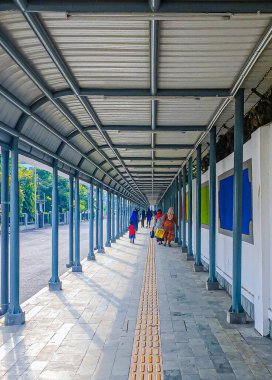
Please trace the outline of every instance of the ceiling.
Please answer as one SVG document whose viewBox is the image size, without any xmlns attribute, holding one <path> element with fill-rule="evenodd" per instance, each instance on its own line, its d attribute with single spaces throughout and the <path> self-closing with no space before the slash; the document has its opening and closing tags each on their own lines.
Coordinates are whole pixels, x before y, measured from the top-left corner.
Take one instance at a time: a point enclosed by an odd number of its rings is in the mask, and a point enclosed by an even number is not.
<svg viewBox="0 0 272 380">
<path fill-rule="evenodd" d="M 156 204 L 189 156 L 193 153 L 198 143 L 206 141 L 209 129 L 215 124 L 219 126 L 226 122 L 234 112 L 233 97 L 240 86 L 245 88 L 245 113 L 259 100 L 257 96 L 251 93 L 251 88 L 258 86 L 263 94 L 271 85 L 272 75 L 268 74 L 262 79 L 271 67 L 272 45 L 271 2 L 238 1 L 233 13 L 228 1 L 220 1 L 220 10 L 215 2 L 171 1 L 87 1 L 3 1 L 0 7 L 0 143 L 9 144 L 13 136 L 19 137 L 20 152 L 49 165 L 57 158 L 60 170 L 69 173 L 79 171 L 82 179 L 87 180 L 93 178 L 95 182 L 133 199 L 140 204 Z"/>
</svg>

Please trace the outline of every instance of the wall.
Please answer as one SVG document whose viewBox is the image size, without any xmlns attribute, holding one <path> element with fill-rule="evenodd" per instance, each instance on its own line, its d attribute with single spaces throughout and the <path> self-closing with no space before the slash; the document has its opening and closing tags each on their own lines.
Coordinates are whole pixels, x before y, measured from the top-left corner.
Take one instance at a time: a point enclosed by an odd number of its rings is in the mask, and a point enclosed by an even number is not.
<svg viewBox="0 0 272 380">
<path fill-rule="evenodd" d="M 272 243 L 272 175 L 271 171 L 272 159 L 272 123 L 260 128 L 252 134 L 252 138 L 244 146 L 244 162 L 250 159 L 252 160 L 252 195 L 253 217 L 253 244 L 243 241 L 242 244 L 242 291 L 243 305 L 248 314 L 254 319 L 255 327 L 262 335 L 268 335 L 270 332 L 270 320 L 272 320 L 272 301 L 270 295 L 272 295 L 272 260 L 270 260 Z M 216 268 L 219 282 L 231 293 L 232 279 L 232 237 L 219 232 L 218 203 L 218 176 L 233 168 L 234 155 L 232 154 L 217 164 L 217 193 L 216 260 Z M 201 227 L 202 237 L 201 236 L 202 247 L 202 260 L 207 266 L 209 262 L 209 229 Z M 195 246 L 196 182 L 194 179 L 193 184 L 193 248 L 195 254 Z M 202 184 L 209 180 L 209 170 L 202 175 Z"/>
</svg>

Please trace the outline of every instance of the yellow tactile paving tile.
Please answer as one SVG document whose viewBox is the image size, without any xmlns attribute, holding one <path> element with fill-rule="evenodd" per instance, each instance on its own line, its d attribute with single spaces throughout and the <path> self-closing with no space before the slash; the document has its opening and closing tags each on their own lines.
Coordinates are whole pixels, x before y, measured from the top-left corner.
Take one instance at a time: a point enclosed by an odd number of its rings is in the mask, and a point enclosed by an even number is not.
<svg viewBox="0 0 272 380">
<path fill-rule="evenodd" d="M 145 268 L 138 312 L 131 362 L 129 380 L 163 380 L 162 361 L 160 339 L 160 324 L 158 303 L 157 280 L 155 262 L 155 248 L 153 239 L 149 239 L 147 258 Z"/>
</svg>

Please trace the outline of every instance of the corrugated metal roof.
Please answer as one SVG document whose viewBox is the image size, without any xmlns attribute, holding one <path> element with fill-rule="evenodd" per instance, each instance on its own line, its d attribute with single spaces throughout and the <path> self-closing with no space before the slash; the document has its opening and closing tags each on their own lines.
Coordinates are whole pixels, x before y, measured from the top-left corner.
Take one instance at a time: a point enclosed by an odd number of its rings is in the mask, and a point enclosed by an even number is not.
<svg viewBox="0 0 272 380">
<path fill-rule="evenodd" d="M 0 97 L 0 120 L 12 128 L 16 126 L 23 109 L 29 113 L 27 106 L 51 92 L 53 97 L 56 90 L 65 90 L 55 105 L 52 99 L 32 110 L 34 119 L 38 114 L 40 123 L 29 118 L 23 127 L 22 134 L 35 144 L 48 149 L 40 152 L 35 148 L 27 150 L 27 144 L 23 141 L 20 146 L 26 153 L 35 155 L 47 162 L 51 162 L 50 152 L 55 153 L 65 138 L 78 129 L 85 129 L 86 134 L 73 134 L 68 146 L 61 150 L 62 167 L 67 169 L 71 163 L 72 172 L 81 161 L 82 177 L 94 173 L 95 165 L 100 165 L 95 178 L 102 179 L 111 167 L 119 166 L 110 173 L 114 176 L 119 172 L 131 184 L 130 173 L 152 201 L 165 189 L 165 184 L 157 184 L 160 174 L 171 181 L 170 173 L 174 176 L 178 169 L 170 166 L 182 162 L 181 158 L 189 155 L 190 149 L 172 149 L 171 144 L 195 144 L 203 133 L 196 131 L 151 131 L 151 98 L 136 96 L 87 96 L 89 105 L 82 106 L 80 98 L 72 94 L 70 83 L 79 89 L 151 89 L 150 55 L 151 36 L 148 18 L 123 16 L 119 18 L 108 16 L 104 18 L 88 14 L 37 13 L 47 36 L 51 39 L 53 48 L 50 55 L 47 50 L 52 47 L 45 47 L 20 11 L 0 12 L 0 26 L 2 34 L 19 53 L 16 59 L 10 57 L 7 47 L 0 43 L 0 84 L 18 99 L 12 100 L 17 106 L 11 104 L 7 94 Z M 182 98 L 171 96 L 171 89 L 228 89 L 232 87 L 240 71 L 271 21 L 271 15 L 235 15 L 181 14 L 175 18 L 173 14 L 160 21 L 157 82 L 159 90 L 166 89 L 170 90 L 168 98 L 158 97 L 154 126 L 208 126 L 223 98 L 193 96 Z M 250 89 L 257 86 L 260 92 L 265 92 L 272 83 L 272 71 L 271 66 L 272 42 L 266 48 L 242 84 L 246 89 L 245 113 L 259 100 L 257 96 L 250 93 Z M 155 179 L 152 193 L 151 181 L 152 137 L 155 145 L 165 144 L 169 149 L 154 149 L 154 159 L 168 159 L 161 162 L 169 166 L 153 169 Z M 218 130 L 225 122 L 228 126 L 233 124 L 233 102 L 226 108 L 217 121 Z M 44 92 L 25 73 L 25 65 L 30 65 L 30 71 L 35 72 L 46 88 Z M 54 45 L 65 66 L 63 71 L 69 73 L 66 80 L 58 68 L 59 64 L 54 57 Z M 121 125 L 122 131 L 102 129 L 103 127 Z M 136 131 L 133 126 L 150 126 L 150 130 Z M 134 145 L 146 145 L 148 149 L 133 149 Z M 93 106 L 95 122 L 85 108 L 91 112 Z M 98 147 L 99 152 L 92 149 L 92 140 Z M 91 159 L 82 161 L 82 154 L 86 154 Z M 118 157 L 130 166 L 124 168 Z M 150 169 L 137 166 L 150 164 Z M 17 62 L 20 55 L 25 64 Z M 103 180 L 109 184 L 110 175 Z M 47 122 L 48 128 L 40 125 Z"/>
<path fill-rule="evenodd" d="M 146 21 L 133 21 L 95 20 L 93 17 L 89 18 L 88 15 L 78 15 L 74 14 L 69 17 L 65 14 L 49 13 L 42 13 L 42 19 L 81 87 L 124 88 L 149 88 L 149 23 Z"/>
</svg>

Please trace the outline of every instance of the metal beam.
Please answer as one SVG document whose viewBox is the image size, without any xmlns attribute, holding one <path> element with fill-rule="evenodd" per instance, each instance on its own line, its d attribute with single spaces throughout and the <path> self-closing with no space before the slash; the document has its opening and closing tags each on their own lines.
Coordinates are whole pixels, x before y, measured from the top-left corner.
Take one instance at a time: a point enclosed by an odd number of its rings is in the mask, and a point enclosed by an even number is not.
<svg viewBox="0 0 272 380">
<path fill-rule="evenodd" d="M 47 32 L 38 16 L 33 14 L 26 13 L 26 4 L 25 0 L 14 0 L 18 7 L 22 12 L 29 25 L 40 41 L 52 59 L 56 66 L 83 107 L 94 123 L 100 133 L 109 147 L 116 156 L 126 171 L 129 173 L 121 159 L 118 152 L 113 148 L 112 143 L 107 133 L 103 132 L 101 128 L 102 124 L 99 118 L 88 99 L 84 97 L 83 98 L 79 96 L 79 88 L 73 75 L 61 54 L 56 47 L 53 41 Z M 101 151 L 97 147 L 95 142 L 82 128 L 77 128 L 87 141 L 92 144 L 100 155 Z M 110 163 L 107 155 L 102 153 L 102 157 Z M 135 192 L 135 190 L 128 181 L 127 183 L 133 192 Z M 140 198 L 145 198 L 141 192 Z"/>
<path fill-rule="evenodd" d="M 231 96 L 230 89 L 220 88 L 203 88 L 189 89 L 183 88 L 177 89 L 157 89 L 155 96 L 149 89 L 113 89 L 91 88 L 82 88 L 78 87 L 78 95 L 81 97 L 102 97 L 106 99 L 111 97 L 118 98 L 143 98 L 149 100 L 167 100 L 175 98 L 191 97 L 195 98 L 204 97 L 227 97 Z M 53 92 L 53 97 L 56 99 L 68 96 L 72 96 L 75 95 L 71 88 L 66 88 Z M 40 100 L 40 106 L 47 102 L 46 97 L 42 97 Z"/>
<path fill-rule="evenodd" d="M 150 5 L 147 1 L 131 0 L 98 0 L 76 0 L 78 1 L 70 0 L 63 1 L 61 0 L 49 0 L 45 1 L 39 0 L 31 0 L 31 2 L 26 2 L 26 12 L 51 12 L 84 13 L 86 12 L 95 14 L 97 16 L 104 16 L 108 14 L 117 15 L 132 14 L 139 15 L 150 15 L 150 17 L 155 14 L 162 16 L 174 13 L 235 13 L 272 13 L 272 5 L 271 1 L 245 0 L 220 1 L 216 0 L 203 1 L 199 0 L 195 1 L 176 1 L 164 0 L 158 11 L 150 12 Z M 0 9 L 7 10 L 14 10 L 14 4 L 10 1 L 5 0 Z"/>
<path fill-rule="evenodd" d="M 186 160 L 186 157 L 178 157 L 174 158 L 162 157 L 155 157 L 155 162 L 162 161 L 166 161 L 170 163 L 178 161 L 182 161 Z M 132 157 L 134 156 L 124 157 L 123 155 L 123 160 L 128 161 L 137 161 L 137 162 L 141 161 L 145 162 L 146 161 L 151 161 L 151 157 Z M 111 158 L 111 160 L 116 160 L 115 158 Z"/>
<path fill-rule="evenodd" d="M 191 144 L 156 144 L 153 149 L 156 150 L 169 150 L 188 149 L 193 149 L 195 145 Z M 130 145 L 120 144 L 117 144 L 113 145 L 114 149 L 118 149 L 135 150 L 150 150 L 152 149 L 150 145 Z M 109 147 L 106 145 L 100 145 L 99 148 L 102 149 L 106 149 Z"/>
<path fill-rule="evenodd" d="M 166 164 L 167 165 L 154 165 L 154 169 L 161 168 L 170 169 L 174 168 L 178 168 L 181 166 L 179 165 L 172 165 L 170 166 Z M 151 166 L 152 165 L 144 165 L 130 164 L 125 165 L 129 168 L 145 168 L 143 169 L 149 168 L 150 170 Z"/>
<path fill-rule="evenodd" d="M 102 130 L 106 132 L 109 131 L 132 132 L 152 132 L 152 130 L 150 126 L 132 125 L 106 125 L 102 127 Z M 201 125 L 184 126 L 180 125 L 182 126 L 156 126 L 156 133 L 159 132 L 194 132 L 198 131 L 202 132 L 207 130 L 207 126 Z M 75 130 L 68 135 L 68 139 L 71 139 L 78 135 L 79 131 Z M 98 129 L 94 126 L 89 126 L 84 128 L 84 131 L 95 131 Z"/>
</svg>

